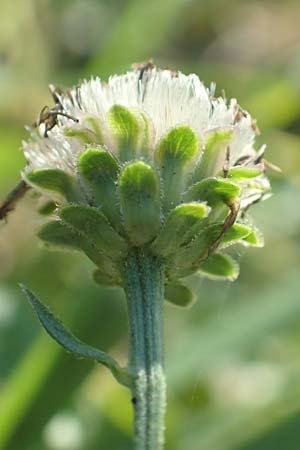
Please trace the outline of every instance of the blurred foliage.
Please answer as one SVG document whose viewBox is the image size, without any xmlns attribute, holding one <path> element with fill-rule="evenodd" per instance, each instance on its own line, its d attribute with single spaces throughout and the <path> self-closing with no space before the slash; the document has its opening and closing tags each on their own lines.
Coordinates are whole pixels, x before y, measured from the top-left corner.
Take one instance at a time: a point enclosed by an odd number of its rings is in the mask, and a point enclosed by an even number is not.
<svg viewBox="0 0 300 450">
<path fill-rule="evenodd" d="M 300 437 L 300 296 L 300 207 L 300 82 L 300 3 L 296 0 L 264 0 L 260 1 L 214 0 L 110 0 L 0 0 L 0 189 L 1 199 L 17 182 L 25 160 L 18 148 L 26 135 L 23 125 L 34 121 L 42 107 L 50 101 L 46 85 L 51 82 L 66 86 L 92 74 L 106 77 L 111 73 L 127 70 L 130 64 L 154 57 L 157 64 L 198 74 L 204 82 L 216 81 L 219 94 L 222 87 L 228 96 L 236 96 L 243 107 L 257 117 L 262 134 L 258 140 L 268 144 L 267 158 L 283 169 L 283 175 L 271 174 L 274 197 L 255 208 L 254 215 L 265 236 L 267 246 L 261 250 L 235 251 L 241 263 L 241 275 L 234 285 L 190 279 L 199 294 L 198 302 L 189 312 L 166 306 L 166 345 L 169 394 L 167 449 L 175 450 L 298 450 Z M 42 220 L 35 212 L 36 200 L 27 195 L 0 230 L 0 450 L 75 450 L 130 449 L 132 416 L 129 394 L 118 385 L 106 370 L 87 362 L 77 361 L 62 351 L 44 335 L 16 284 L 23 281 L 57 312 L 80 338 L 112 353 L 124 363 L 127 345 L 124 295 L 116 289 L 100 289 L 90 281 L 90 264 L 79 256 L 48 252 L 39 245 L 33 232 Z"/>
</svg>

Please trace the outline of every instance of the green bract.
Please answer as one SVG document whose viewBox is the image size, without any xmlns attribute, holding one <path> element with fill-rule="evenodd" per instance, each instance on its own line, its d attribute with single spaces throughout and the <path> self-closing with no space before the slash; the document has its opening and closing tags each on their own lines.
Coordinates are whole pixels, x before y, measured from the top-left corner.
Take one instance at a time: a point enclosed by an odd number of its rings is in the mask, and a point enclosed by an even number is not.
<svg viewBox="0 0 300 450">
<path fill-rule="evenodd" d="M 133 246 L 141 246 L 152 241 L 159 231 L 160 225 L 160 202 L 159 179 L 157 174 L 152 167 L 141 161 L 132 163 L 125 167 L 120 176 L 118 184 L 121 208 L 124 222 L 124 229 L 127 236 Z"/>
</svg>

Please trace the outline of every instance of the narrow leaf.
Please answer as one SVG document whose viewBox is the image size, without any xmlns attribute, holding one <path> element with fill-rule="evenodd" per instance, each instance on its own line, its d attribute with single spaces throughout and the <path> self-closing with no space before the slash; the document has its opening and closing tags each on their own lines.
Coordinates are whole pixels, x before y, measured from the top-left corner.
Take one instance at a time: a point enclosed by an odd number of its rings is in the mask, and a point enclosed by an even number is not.
<svg viewBox="0 0 300 450">
<path fill-rule="evenodd" d="M 46 331 L 58 344 L 78 358 L 82 358 L 96 361 L 102 364 L 111 370 L 112 373 L 119 382 L 128 386 L 131 384 L 131 376 L 129 372 L 124 369 L 122 369 L 116 361 L 106 353 L 101 351 L 96 348 L 84 343 L 77 338 L 70 332 L 68 331 L 60 320 L 53 315 L 49 308 L 42 304 L 32 292 L 21 283 L 20 286 L 37 315 L 39 320 Z"/>
</svg>

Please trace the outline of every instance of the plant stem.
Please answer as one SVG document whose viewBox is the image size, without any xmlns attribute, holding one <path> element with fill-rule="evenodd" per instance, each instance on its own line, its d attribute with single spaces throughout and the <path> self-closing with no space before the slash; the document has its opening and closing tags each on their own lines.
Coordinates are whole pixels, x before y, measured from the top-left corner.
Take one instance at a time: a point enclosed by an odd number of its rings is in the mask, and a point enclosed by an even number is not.
<svg viewBox="0 0 300 450">
<path fill-rule="evenodd" d="M 163 337 L 163 326 L 162 309 L 164 297 L 164 278 L 162 265 L 144 249 L 135 249 L 126 261 L 124 273 L 124 281 L 128 307 L 130 333 L 129 344 L 129 366 L 134 375 L 134 381 L 132 389 L 132 396 L 135 413 L 135 450 L 162 450 L 164 443 L 164 420 L 166 405 L 166 385 L 164 372 Z"/>
</svg>

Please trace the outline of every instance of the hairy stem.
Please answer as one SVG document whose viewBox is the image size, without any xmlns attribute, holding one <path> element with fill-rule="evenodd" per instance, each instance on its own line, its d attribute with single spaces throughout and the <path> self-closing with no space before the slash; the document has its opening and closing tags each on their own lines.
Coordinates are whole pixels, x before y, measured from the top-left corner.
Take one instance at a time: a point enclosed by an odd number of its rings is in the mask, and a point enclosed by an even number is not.
<svg viewBox="0 0 300 450">
<path fill-rule="evenodd" d="M 129 365 L 134 374 L 134 381 L 132 389 L 132 395 L 135 413 L 135 450 L 162 450 L 164 443 L 164 420 L 166 405 L 166 385 L 164 372 L 163 339 L 163 329 L 162 308 L 164 296 L 164 282 L 163 269 L 160 263 L 144 249 L 139 249 L 132 252 L 126 262 L 124 273 L 125 291 L 127 296 L 130 334 L 130 354 Z"/>
</svg>

